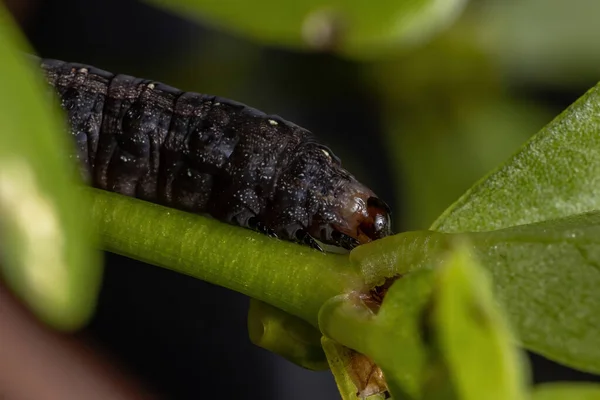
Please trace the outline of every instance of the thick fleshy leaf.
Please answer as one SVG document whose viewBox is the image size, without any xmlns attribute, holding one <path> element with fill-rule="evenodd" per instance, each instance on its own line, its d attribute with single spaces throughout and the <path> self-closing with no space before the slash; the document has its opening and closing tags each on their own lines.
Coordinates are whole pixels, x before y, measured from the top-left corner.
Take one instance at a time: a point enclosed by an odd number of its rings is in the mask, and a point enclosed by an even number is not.
<svg viewBox="0 0 600 400">
<path fill-rule="evenodd" d="M 459 234 L 447 234 L 436 232 L 410 232 L 383 239 L 375 243 L 366 245 L 354 255 L 367 276 L 377 276 L 376 260 L 385 260 L 386 265 L 379 268 L 385 277 L 405 273 L 408 267 L 412 270 L 439 265 L 450 246 L 457 236 L 465 236 L 471 244 L 471 250 L 491 274 L 496 297 L 504 306 L 511 322 L 524 346 L 549 358 L 579 369 L 600 373 L 600 306 L 600 275 L 598 269 L 600 262 L 600 213 L 595 212 L 536 224 L 517 226 L 496 231 Z M 370 247 L 378 249 L 371 256 Z"/>
<path fill-rule="evenodd" d="M 409 274 L 394 282 L 385 296 L 385 299 L 377 314 L 366 304 L 360 296 L 352 295 L 337 296 L 324 304 L 319 314 L 319 327 L 324 334 L 342 344 L 372 358 L 383 371 L 390 391 L 397 398 L 421 398 L 421 384 L 428 356 L 428 352 L 422 330 L 422 317 L 431 297 L 433 291 L 435 270 L 423 269 Z"/>
<path fill-rule="evenodd" d="M 596 86 L 557 117 L 535 136 L 516 154 L 503 165 L 474 186 L 454 204 L 432 225 L 431 229 L 447 232 L 484 231 L 564 217 L 593 210 L 600 209 L 600 86 Z"/>
<path fill-rule="evenodd" d="M 366 353 L 372 356 L 383 370 L 393 398 L 421 398 L 422 392 L 422 386 L 430 359 L 430 351 L 428 339 L 424 334 L 423 320 L 429 306 L 435 283 L 435 272 L 430 270 L 420 270 L 407 275 L 398 280 L 391 286 L 377 315 L 376 323 L 369 338 Z"/>
<path fill-rule="evenodd" d="M 194 15 L 207 22 L 254 38 L 267 43 L 298 48 L 336 51 L 354 56 L 364 57 L 379 53 L 383 51 L 418 42 L 448 25 L 458 14 L 466 0 L 429 0 L 401 1 L 381 0 L 374 2 L 351 2 L 324 0 L 300 0 L 292 2 L 283 2 L 271 0 L 258 0 L 250 2 L 242 0 L 178 0 L 172 1 L 148 0 L 153 3 L 174 10 L 187 16 Z"/>
<path fill-rule="evenodd" d="M 90 220 L 76 180 L 76 169 L 67 161 L 71 145 L 57 114 L 50 111 L 48 90 L 32 69 L 30 63 L 18 49 L 24 46 L 13 22 L 0 4 L 0 111 L 0 250 L 0 271 L 7 283 L 24 303 L 28 305 L 39 318 L 59 329 L 74 329 L 82 325 L 90 315 L 95 303 L 101 272 L 92 229 L 84 223 Z"/>
<path fill-rule="evenodd" d="M 525 400 L 527 377 L 523 356 L 516 347 L 505 321 L 492 296 L 492 288 L 488 277 L 470 254 L 470 246 L 462 244 L 452 251 L 439 270 L 436 289 L 433 298 L 430 328 L 433 332 L 457 398 L 463 400 L 478 400 L 484 398 L 490 400 Z M 427 382 L 424 390 L 431 386 L 431 382 Z"/>
<path fill-rule="evenodd" d="M 427 265 L 417 265 L 417 269 L 398 278 L 389 288 L 377 313 L 363 297 L 351 295 L 339 296 L 325 303 L 319 315 L 319 323 L 323 332 L 343 344 L 371 357 L 384 372 L 388 386 L 394 398 L 455 399 L 504 398 L 523 399 L 527 380 L 523 362 L 505 322 L 492 297 L 492 289 L 487 277 L 474 262 L 471 255 L 477 248 L 462 236 L 435 233 L 425 241 L 431 244 L 425 248 Z M 396 247 L 400 253 L 417 252 L 414 246 Z M 419 268 L 436 264 L 440 268 Z"/>
</svg>

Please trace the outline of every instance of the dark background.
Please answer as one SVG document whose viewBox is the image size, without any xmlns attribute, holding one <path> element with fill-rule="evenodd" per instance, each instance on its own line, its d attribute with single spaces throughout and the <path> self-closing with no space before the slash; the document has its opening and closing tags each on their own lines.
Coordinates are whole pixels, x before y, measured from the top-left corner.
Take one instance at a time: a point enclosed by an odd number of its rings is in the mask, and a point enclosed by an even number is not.
<svg viewBox="0 0 600 400">
<path fill-rule="evenodd" d="M 434 147 L 441 143 L 453 143 L 459 153 L 484 150 L 463 150 L 461 136 L 437 138 L 438 132 L 463 132 L 456 122 L 455 108 L 464 108 L 454 95 L 443 94 L 451 87 L 461 86 L 476 97 L 482 85 L 501 86 L 499 98 L 519 99 L 509 104 L 534 104 L 544 108 L 542 116 L 529 124 L 515 143 L 520 143 L 576 98 L 588 87 L 586 82 L 558 85 L 527 81 L 522 75 L 503 72 L 501 63 L 488 67 L 488 61 L 476 61 L 481 84 L 470 90 L 459 73 L 448 72 L 448 82 L 433 78 L 437 89 L 431 90 L 426 72 L 405 82 L 399 77 L 399 92 L 428 92 L 427 107 L 419 108 L 420 100 L 400 99 L 397 103 L 411 111 L 426 109 L 442 121 L 434 135 L 423 134 L 428 123 L 403 118 L 402 111 L 390 111 L 390 103 L 402 96 L 392 90 L 382 94 L 367 77 L 366 71 L 384 71 L 389 65 L 366 65 L 325 54 L 303 53 L 265 47 L 132 0 L 69 0 L 17 1 L 8 4 L 39 56 L 91 64 L 103 69 L 159 80 L 182 89 L 215 94 L 244 102 L 270 113 L 276 113 L 315 132 L 334 149 L 351 171 L 395 208 L 395 231 L 410 228 L 427 228 L 419 221 L 430 220 L 433 214 L 414 218 L 409 169 L 412 164 L 400 154 L 389 154 L 390 126 L 404 127 L 391 135 L 428 138 L 421 148 Z M 233 398 L 280 399 L 333 399 L 339 397 L 330 373 L 306 371 L 249 343 L 246 329 L 247 297 L 176 273 L 107 253 L 105 277 L 96 315 L 84 334 L 85 338 L 112 355 L 153 391 L 166 398 L 186 399 L 225 394 Z M 573 371 L 538 357 L 533 357 L 535 381 L 576 380 L 599 380 L 595 377 Z M 440 204 L 447 204 L 455 198 L 489 167 L 485 162 L 454 181 L 449 176 L 439 176 L 444 184 L 453 186 L 449 194 L 439 194 Z M 410 73 L 409 65 L 422 65 L 409 59 L 396 69 L 398 75 Z M 425 52 L 447 51 L 443 41 Z M 469 68 L 473 63 L 460 61 L 459 65 Z M 512 151 L 498 155 L 500 161 Z"/>
</svg>

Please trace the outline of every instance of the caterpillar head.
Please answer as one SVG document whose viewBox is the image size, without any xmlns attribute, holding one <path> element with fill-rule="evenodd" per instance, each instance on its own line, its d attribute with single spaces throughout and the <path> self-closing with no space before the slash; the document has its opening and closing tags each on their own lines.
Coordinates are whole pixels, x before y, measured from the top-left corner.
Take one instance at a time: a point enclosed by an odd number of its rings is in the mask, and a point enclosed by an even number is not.
<svg viewBox="0 0 600 400">
<path fill-rule="evenodd" d="M 300 193 L 304 193 L 305 187 L 308 191 L 310 200 L 309 204 L 316 205 L 316 209 L 310 213 L 311 219 L 307 230 L 311 237 L 325 244 L 351 249 L 359 245 L 387 236 L 391 233 L 390 208 L 369 189 L 342 167 L 341 162 L 330 150 L 321 144 L 310 142 L 305 145 L 297 154 L 295 169 L 289 169 L 295 173 L 294 177 L 303 177 L 295 180 Z"/>
<path fill-rule="evenodd" d="M 310 230 L 311 235 L 324 243 L 351 249 L 359 245 L 391 235 L 391 211 L 388 205 L 380 199 L 369 189 L 353 178 L 344 183 L 326 203 L 330 206 L 321 214 L 321 218 L 315 220 Z"/>
<path fill-rule="evenodd" d="M 367 206 L 366 211 L 359 219 L 357 231 L 369 239 L 365 241 L 368 241 L 379 239 L 391 234 L 391 221 L 390 219 L 391 211 L 388 205 L 377 197 L 371 195 L 367 200 Z"/>
</svg>

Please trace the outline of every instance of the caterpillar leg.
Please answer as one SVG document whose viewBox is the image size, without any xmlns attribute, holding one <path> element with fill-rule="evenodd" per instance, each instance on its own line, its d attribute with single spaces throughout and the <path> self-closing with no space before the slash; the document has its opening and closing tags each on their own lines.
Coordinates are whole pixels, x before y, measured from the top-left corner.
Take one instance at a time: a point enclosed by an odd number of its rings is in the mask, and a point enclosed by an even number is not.
<svg viewBox="0 0 600 400">
<path fill-rule="evenodd" d="M 219 191 L 211 201 L 210 213 L 218 219 L 222 220 L 234 225 L 240 226 L 245 228 L 259 230 L 255 225 L 259 220 L 257 215 L 260 210 L 260 202 L 255 192 L 249 188 L 227 191 Z"/>
<path fill-rule="evenodd" d="M 324 252 L 323 248 L 319 245 L 319 244 L 307 231 L 303 229 L 299 229 L 296 233 L 296 236 L 299 242 L 309 246 L 314 249 Z"/>
<path fill-rule="evenodd" d="M 284 225 L 281 229 L 282 236 L 288 240 L 298 243 L 307 245 L 314 249 L 324 252 L 323 248 L 319 244 L 315 239 L 304 227 L 301 223 L 294 221 L 294 222 Z"/>
<path fill-rule="evenodd" d="M 253 217 L 248 220 L 248 224 L 249 228 L 257 231 L 266 235 L 270 237 L 277 238 L 278 238 L 278 236 L 276 232 L 261 221 L 255 216 L 256 217 Z"/>
<path fill-rule="evenodd" d="M 361 243 L 356 239 L 343 233 L 336 231 L 332 233 L 333 244 L 337 246 L 342 247 L 348 250 L 351 250 L 358 246 Z"/>
</svg>

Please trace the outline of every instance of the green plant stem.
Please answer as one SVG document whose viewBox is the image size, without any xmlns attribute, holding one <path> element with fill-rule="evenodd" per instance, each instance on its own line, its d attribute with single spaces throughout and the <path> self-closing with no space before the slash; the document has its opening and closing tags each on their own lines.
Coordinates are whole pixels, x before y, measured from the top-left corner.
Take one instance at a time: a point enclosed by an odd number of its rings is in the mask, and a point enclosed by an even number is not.
<svg viewBox="0 0 600 400">
<path fill-rule="evenodd" d="M 325 254 L 306 247 L 273 239 L 252 231 L 232 226 L 201 216 L 168 208 L 120 195 L 95 189 L 89 189 L 93 221 L 100 231 L 103 247 L 109 251 L 166 268 L 231 289 L 270 304 L 317 326 L 318 311 L 324 302 L 339 294 L 362 287 L 362 281 L 358 270 L 349 263 L 347 255 Z"/>
<path fill-rule="evenodd" d="M 265 303 L 251 298 L 248 316 L 248 331 L 251 342 L 256 345 L 279 355 L 298 365 L 311 370 L 328 370 L 328 364 L 321 343 L 321 335 L 320 331 L 300 318 L 293 316 Z"/>
</svg>

